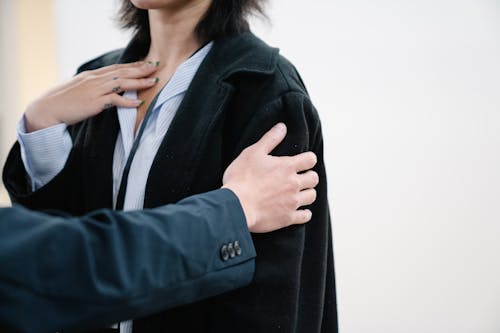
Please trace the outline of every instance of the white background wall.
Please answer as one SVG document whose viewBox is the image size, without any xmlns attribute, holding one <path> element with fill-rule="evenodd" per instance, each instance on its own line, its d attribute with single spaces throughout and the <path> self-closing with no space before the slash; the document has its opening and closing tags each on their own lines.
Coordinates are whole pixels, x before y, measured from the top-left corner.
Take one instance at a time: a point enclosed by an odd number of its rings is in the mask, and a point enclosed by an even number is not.
<svg viewBox="0 0 500 333">
<path fill-rule="evenodd" d="M 316 0 L 312 1 L 274 0 L 269 9 L 272 25 L 256 22 L 255 32 L 271 44 L 277 46 L 300 70 L 323 120 L 331 203 L 334 210 L 334 234 L 341 333 L 442 333 L 500 333 L 500 2 L 495 0 Z M 117 30 L 110 19 L 114 14 L 115 1 L 86 0 L 80 1 L 56 0 L 55 13 L 59 44 L 60 79 L 70 77 L 80 63 L 108 50 L 123 46 L 128 38 Z"/>
</svg>

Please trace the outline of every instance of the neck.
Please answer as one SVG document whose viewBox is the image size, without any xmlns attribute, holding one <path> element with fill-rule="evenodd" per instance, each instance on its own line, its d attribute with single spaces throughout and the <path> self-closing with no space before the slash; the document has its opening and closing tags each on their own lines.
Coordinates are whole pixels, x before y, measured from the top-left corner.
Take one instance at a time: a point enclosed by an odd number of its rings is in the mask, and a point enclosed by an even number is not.
<svg viewBox="0 0 500 333">
<path fill-rule="evenodd" d="M 151 43 L 149 51 L 146 60 L 155 61 L 160 61 L 160 68 L 170 69 L 174 69 L 201 46 L 201 42 L 197 37 L 195 33 L 195 28 L 198 23 L 207 10 L 211 2 L 210 0 L 194 0 L 183 4 L 170 7 L 164 7 L 157 9 L 149 9 L 148 13 L 149 15 Z"/>
</svg>

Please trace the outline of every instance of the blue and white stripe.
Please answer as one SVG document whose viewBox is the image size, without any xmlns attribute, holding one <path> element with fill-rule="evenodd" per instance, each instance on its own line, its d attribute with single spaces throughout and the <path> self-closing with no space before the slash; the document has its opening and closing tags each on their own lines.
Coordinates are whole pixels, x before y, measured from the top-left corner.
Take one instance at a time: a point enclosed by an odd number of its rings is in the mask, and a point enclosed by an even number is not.
<svg viewBox="0 0 500 333">
<path fill-rule="evenodd" d="M 209 43 L 186 61 L 182 63 L 160 93 L 148 121 L 130 168 L 124 204 L 124 210 L 143 209 L 145 189 L 150 169 L 156 154 L 163 140 L 191 82 L 201 63 L 211 48 L 213 43 Z M 124 168 L 134 142 L 134 129 L 137 113 L 135 108 L 118 108 L 118 114 L 120 129 L 115 148 L 113 160 L 113 204 L 115 205 Z M 137 99 L 137 93 L 133 91 L 127 91 L 124 96 Z"/>
</svg>

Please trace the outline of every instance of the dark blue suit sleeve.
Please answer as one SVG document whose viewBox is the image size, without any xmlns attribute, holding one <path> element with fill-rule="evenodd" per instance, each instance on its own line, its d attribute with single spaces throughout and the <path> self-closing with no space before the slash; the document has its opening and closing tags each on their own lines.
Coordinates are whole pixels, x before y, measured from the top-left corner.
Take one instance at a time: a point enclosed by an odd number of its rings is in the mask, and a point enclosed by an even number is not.
<svg viewBox="0 0 500 333">
<path fill-rule="evenodd" d="M 223 189 L 184 199 L 177 204 L 153 209 L 126 213 L 107 210 L 97 211 L 81 217 L 57 217 L 16 207 L 0 209 L 0 331 L 51 332 L 72 329 L 91 329 L 207 298 L 248 284 L 253 276 L 255 251 L 238 198 L 229 190 Z M 239 241 L 242 253 L 224 261 L 220 254 L 221 246 Z"/>
</svg>

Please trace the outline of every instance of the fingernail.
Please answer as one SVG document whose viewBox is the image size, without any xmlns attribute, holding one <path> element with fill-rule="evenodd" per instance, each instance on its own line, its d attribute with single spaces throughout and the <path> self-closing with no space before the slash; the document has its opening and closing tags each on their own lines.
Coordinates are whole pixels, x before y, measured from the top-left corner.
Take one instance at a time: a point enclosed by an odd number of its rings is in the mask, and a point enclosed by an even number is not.
<svg viewBox="0 0 500 333">
<path fill-rule="evenodd" d="M 160 63 L 160 61 L 156 61 L 155 63 L 155 67 L 158 67 Z"/>
<path fill-rule="evenodd" d="M 151 79 L 151 82 L 155 84 L 159 82 L 159 78 L 157 77 L 155 77 Z"/>
<path fill-rule="evenodd" d="M 147 61 L 146 63 L 148 66 L 153 64 L 153 62 L 151 61 Z"/>
<path fill-rule="evenodd" d="M 137 107 L 139 107 L 144 104 L 144 100 L 137 100 Z"/>
<path fill-rule="evenodd" d="M 286 127 L 284 123 L 278 123 L 276 126 L 277 129 L 282 132 L 286 131 Z"/>
</svg>

